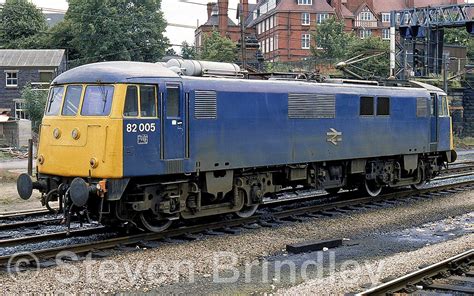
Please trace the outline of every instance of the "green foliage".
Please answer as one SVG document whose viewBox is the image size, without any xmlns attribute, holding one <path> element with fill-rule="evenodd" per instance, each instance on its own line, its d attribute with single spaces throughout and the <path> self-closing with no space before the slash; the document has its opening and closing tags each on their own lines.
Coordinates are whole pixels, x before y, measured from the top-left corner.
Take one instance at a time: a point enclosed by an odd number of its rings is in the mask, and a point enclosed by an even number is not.
<svg viewBox="0 0 474 296">
<path fill-rule="evenodd" d="M 42 11 L 29 1 L 27 0 L 6 0 L 2 10 L 0 12 L 0 40 L 2 48 L 40 48 L 45 47 L 47 37 L 44 33 L 47 27 L 46 21 Z"/>
<path fill-rule="evenodd" d="M 168 56 L 177 56 L 177 54 L 175 50 L 171 47 L 168 49 L 167 48 L 165 55 Z"/>
<path fill-rule="evenodd" d="M 187 59 L 195 59 L 197 55 L 196 49 L 195 47 L 188 44 L 187 41 L 182 42 L 181 53 L 182 58 Z"/>
<path fill-rule="evenodd" d="M 37 133 L 43 117 L 45 107 L 47 100 L 48 91 L 43 89 L 34 89 L 28 83 L 23 89 L 21 93 L 21 98 L 25 100 L 27 113 L 29 117 L 32 122 L 32 129 Z"/>
<path fill-rule="evenodd" d="M 464 27 L 462 28 L 448 28 L 444 30 L 444 40 L 445 44 L 459 45 L 466 46 L 467 48 L 467 57 L 470 59 L 474 59 L 474 40 Z"/>
<path fill-rule="evenodd" d="M 317 25 L 316 30 L 313 34 L 313 39 L 316 40 L 317 48 L 312 46 L 311 51 L 316 61 L 320 64 L 335 64 L 355 57 L 362 54 L 362 57 L 366 57 L 382 52 L 386 54 L 358 62 L 350 70 L 366 78 L 379 77 L 387 77 L 389 73 L 389 43 L 377 37 L 373 37 L 361 39 L 351 33 L 344 32 L 344 23 L 334 18 L 330 18 L 322 23 Z"/>
<path fill-rule="evenodd" d="M 217 31 L 213 31 L 210 35 L 203 37 L 203 44 L 200 59 L 209 61 L 222 62 L 234 62 L 237 57 L 237 48 L 235 43 L 231 40 L 225 37 L 221 37 Z"/>
<path fill-rule="evenodd" d="M 381 77 L 385 78 L 388 77 L 390 69 L 389 50 L 389 43 L 378 37 L 370 37 L 365 39 L 355 38 L 352 39 L 347 48 L 346 59 L 348 59 L 360 54 L 367 56 L 373 55 L 379 53 L 385 53 L 385 54 L 362 61 L 356 64 L 360 70 L 354 70 L 363 77 L 371 78 L 372 77 Z"/>
<path fill-rule="evenodd" d="M 347 52 L 347 46 L 353 38 L 353 36 L 344 32 L 344 22 L 332 17 L 326 20 L 322 23 L 317 25 L 316 30 L 312 35 L 313 40 L 316 40 L 317 47 L 312 46 L 311 51 L 314 56 L 318 58 L 332 59 L 333 60 L 338 59 L 342 59 L 346 56 Z"/>
<path fill-rule="evenodd" d="M 69 7 L 64 20 L 52 29 L 52 43 L 55 47 L 70 48 L 70 58 L 73 66 L 93 62 L 115 60 L 126 60 L 155 62 L 163 56 L 168 46 L 168 40 L 163 34 L 166 28 L 166 24 L 161 9 L 161 0 L 69 0 Z"/>
</svg>

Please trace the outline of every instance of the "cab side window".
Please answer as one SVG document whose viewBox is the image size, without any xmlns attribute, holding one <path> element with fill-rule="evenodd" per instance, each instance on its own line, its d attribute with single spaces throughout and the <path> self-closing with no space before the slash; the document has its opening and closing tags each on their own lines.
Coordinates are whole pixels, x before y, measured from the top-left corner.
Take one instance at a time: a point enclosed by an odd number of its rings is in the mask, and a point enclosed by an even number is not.
<svg viewBox="0 0 474 296">
<path fill-rule="evenodd" d="M 157 117 L 157 107 L 156 90 L 154 86 L 140 86 L 140 113 L 141 117 Z"/>
<path fill-rule="evenodd" d="M 127 117 L 134 117 L 138 116 L 138 88 L 135 86 L 128 86 L 127 89 L 125 103 L 123 115 Z"/>
</svg>

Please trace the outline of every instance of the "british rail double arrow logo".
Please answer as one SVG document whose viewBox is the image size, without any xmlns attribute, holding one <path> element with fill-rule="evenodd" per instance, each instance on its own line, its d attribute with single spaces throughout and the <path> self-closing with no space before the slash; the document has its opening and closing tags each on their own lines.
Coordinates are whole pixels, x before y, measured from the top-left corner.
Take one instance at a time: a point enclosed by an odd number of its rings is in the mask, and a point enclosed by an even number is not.
<svg viewBox="0 0 474 296">
<path fill-rule="evenodd" d="M 340 143 L 342 140 L 342 132 L 340 132 L 333 128 L 332 129 L 331 127 L 329 132 L 327 132 L 327 142 L 329 142 L 337 146 L 339 141 Z"/>
</svg>

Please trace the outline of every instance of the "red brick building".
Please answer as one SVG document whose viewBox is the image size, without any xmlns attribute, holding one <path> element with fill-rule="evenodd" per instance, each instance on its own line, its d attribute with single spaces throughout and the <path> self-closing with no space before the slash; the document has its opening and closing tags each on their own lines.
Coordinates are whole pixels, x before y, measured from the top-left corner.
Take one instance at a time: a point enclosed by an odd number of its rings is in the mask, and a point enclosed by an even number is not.
<svg viewBox="0 0 474 296">
<path fill-rule="evenodd" d="M 208 18 L 207 22 L 197 28 L 195 32 L 195 45 L 199 48 L 202 44 L 205 34 L 209 34 L 214 31 L 219 31 L 221 35 L 229 38 L 233 41 L 238 43 L 241 38 L 241 29 L 240 25 L 235 23 L 229 16 L 229 0 L 220 0 L 217 2 L 211 2 L 207 4 L 207 10 Z M 255 4 L 249 4 L 247 0 L 242 0 L 237 9 L 236 19 L 240 18 L 239 10 L 240 12 L 240 5 L 242 5 L 243 13 L 247 21 L 246 24 L 249 24 L 256 6 Z M 246 35 L 255 35 L 255 29 L 250 26 L 246 26 Z"/>
<path fill-rule="evenodd" d="M 319 23 L 330 17 L 335 17 L 344 21 L 346 31 L 353 32 L 362 38 L 373 36 L 378 36 L 385 40 L 389 39 L 390 11 L 416 7 L 421 7 L 464 3 L 464 0 L 257 0 L 257 4 L 249 4 L 247 0 L 241 0 L 238 10 L 242 4 L 245 17 L 246 35 L 255 35 L 260 45 L 260 49 L 267 61 L 298 61 L 311 55 L 310 46 L 317 46 L 312 38 L 311 33 Z M 208 3 L 208 12 L 209 20 L 196 30 L 196 45 L 200 46 L 202 42 L 202 37 L 206 32 L 210 32 L 214 29 L 219 30 L 223 36 L 227 36 L 234 41 L 240 40 L 240 27 L 228 17 L 228 0 L 218 0 L 218 3 Z"/>
</svg>

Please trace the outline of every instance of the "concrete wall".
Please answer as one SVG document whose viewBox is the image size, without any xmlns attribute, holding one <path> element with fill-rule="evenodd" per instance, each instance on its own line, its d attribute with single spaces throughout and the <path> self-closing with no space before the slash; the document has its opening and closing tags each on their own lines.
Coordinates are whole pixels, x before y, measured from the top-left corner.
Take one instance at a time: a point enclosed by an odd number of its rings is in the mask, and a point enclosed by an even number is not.
<svg viewBox="0 0 474 296">
<path fill-rule="evenodd" d="M 16 120 L 18 121 L 0 122 L 0 145 L 5 146 L 18 148 L 23 147 L 28 145 L 28 139 L 31 139 L 32 135 L 31 125 L 31 121 L 27 120 Z"/>
</svg>

